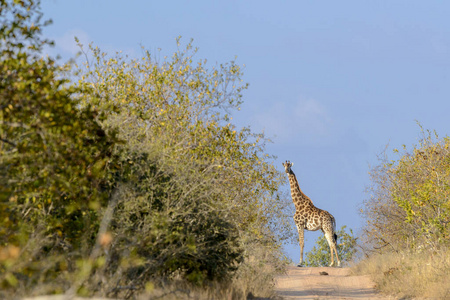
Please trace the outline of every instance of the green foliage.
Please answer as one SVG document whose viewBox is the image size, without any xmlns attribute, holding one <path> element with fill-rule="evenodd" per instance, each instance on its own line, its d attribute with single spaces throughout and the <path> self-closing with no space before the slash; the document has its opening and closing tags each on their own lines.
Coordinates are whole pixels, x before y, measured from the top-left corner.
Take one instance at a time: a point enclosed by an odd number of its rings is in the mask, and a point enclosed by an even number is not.
<svg viewBox="0 0 450 300">
<path fill-rule="evenodd" d="M 206 61 L 193 62 L 194 51 L 189 43 L 184 51 L 177 51 L 170 60 L 161 63 L 154 60 L 148 52 L 141 60 L 128 60 L 120 56 L 109 58 L 97 48 L 92 49 L 94 63 L 87 64 L 87 70 L 81 76 L 81 84 L 94 87 L 94 94 L 101 95 L 99 103 L 89 103 L 91 97 L 84 101 L 106 111 L 113 105 L 119 108 L 118 113 L 110 114 L 108 119 L 104 122 L 105 126 L 119 127 L 121 136 L 128 141 L 126 148 L 151 154 L 164 153 L 164 164 L 174 169 L 174 173 L 182 174 L 189 169 L 190 175 L 200 175 L 208 185 L 219 191 L 214 194 L 223 203 L 227 199 L 234 199 L 230 209 L 239 210 L 239 218 L 242 226 L 248 226 L 252 224 L 251 220 L 258 219 L 262 216 L 267 219 L 279 212 L 279 202 L 274 199 L 282 177 L 269 161 L 270 157 L 262 151 L 268 140 L 261 134 L 254 134 L 247 128 L 238 130 L 230 122 L 229 112 L 233 109 L 238 109 L 241 102 L 241 94 L 246 85 L 241 85 L 241 73 L 239 67 L 232 62 L 210 70 L 205 68 Z M 258 231 L 260 226 L 252 229 Z"/>
<path fill-rule="evenodd" d="M 42 24 L 39 1 L 1 1 L 0 108 L 0 298 L 45 293 L 64 293 L 88 296 L 93 294 L 129 298 L 145 290 L 178 279 L 201 287 L 215 281 L 225 285 L 264 269 L 279 270 L 283 265 L 280 249 L 280 239 L 289 233 L 289 221 L 284 211 L 288 205 L 277 192 L 283 177 L 272 164 L 272 157 L 265 153 L 265 144 L 270 141 L 261 134 L 254 134 L 249 128 L 237 129 L 231 122 L 231 112 L 238 109 L 247 85 L 242 83 L 242 72 L 234 62 L 209 69 L 205 61 L 194 62 L 192 44 L 163 62 L 156 61 L 147 51 L 142 59 L 129 59 L 118 54 L 111 58 L 97 48 L 92 48 L 92 61 L 74 71 L 80 80 L 75 85 L 65 76 L 67 69 L 60 68 L 51 58 L 41 59 L 41 48 L 49 42 L 40 38 Z M 271 265 L 269 269 L 257 261 L 261 259 Z M 258 286 L 253 278 L 248 285 Z M 244 287 L 243 294 L 251 291 Z"/>
<path fill-rule="evenodd" d="M 352 229 L 349 229 L 349 233 L 345 232 L 346 227 L 344 224 L 341 229 L 336 232 L 337 236 L 337 247 L 338 255 L 342 263 L 350 262 L 356 252 L 357 238 L 354 237 Z M 326 238 L 322 235 L 317 239 L 316 244 L 310 252 L 306 253 L 305 266 L 319 267 L 320 266 L 328 266 L 330 263 L 330 249 Z"/>
<path fill-rule="evenodd" d="M 443 244 L 448 244 L 450 236 L 450 141 L 448 137 L 439 140 L 438 135 L 426 132 L 418 145 L 413 147 L 412 151 L 408 151 L 404 145 L 404 151 L 397 160 L 391 161 L 384 160 L 379 167 L 373 170 L 372 177 L 375 183 L 372 189 L 373 197 L 366 202 L 366 207 L 363 212 L 368 222 L 366 229 L 367 235 L 375 247 L 382 247 L 388 244 L 396 249 L 401 248 L 429 247 L 436 248 Z M 400 153 L 395 148 L 394 153 Z"/>
<path fill-rule="evenodd" d="M 59 76 L 60 70 L 50 58 L 39 58 L 39 52 L 46 41 L 40 39 L 40 15 L 34 19 L 39 1 L 1 1 L 2 15 L 0 37 L 2 48 L 0 55 L 0 183 L 0 252 L 7 254 L 0 256 L 0 284 L 4 287 L 24 288 L 27 283 L 38 282 L 42 279 L 41 269 L 60 268 L 61 258 L 54 262 L 49 259 L 66 253 L 65 248 L 78 249 L 77 255 L 83 254 L 80 248 L 94 243 L 100 209 L 107 201 L 108 195 L 104 178 L 110 164 L 113 160 L 112 151 L 117 140 L 114 133 L 105 132 L 98 121 L 102 116 L 90 107 L 78 109 L 74 96 L 85 91 L 69 85 L 67 81 Z"/>
<path fill-rule="evenodd" d="M 111 256 L 117 259 L 111 262 L 108 272 L 119 272 L 127 275 L 117 278 L 118 284 L 136 286 L 143 285 L 150 280 L 180 276 L 196 284 L 201 284 L 206 280 L 228 279 L 241 260 L 242 254 L 237 227 L 224 216 L 218 206 L 202 186 L 191 186 L 188 191 L 184 177 L 164 171 L 164 167 L 158 167 L 148 159 L 147 154 L 140 157 L 134 156 L 129 170 L 131 174 L 121 175 L 121 180 L 128 179 L 121 183 L 118 204 L 113 217 L 111 230 L 114 240 L 110 250 Z M 192 177 L 189 183 L 194 184 Z"/>
<path fill-rule="evenodd" d="M 449 270 L 450 212 L 450 141 L 448 137 L 441 138 L 435 133 L 424 131 L 421 126 L 422 136 L 418 145 L 414 145 L 410 150 L 404 145 L 402 151 L 393 149 L 396 159 L 392 160 L 388 159 L 386 153 L 381 157 L 379 165 L 371 170 L 372 186 L 369 186 L 370 198 L 365 201 L 361 212 L 367 221 L 363 237 L 366 249 L 366 258 L 355 267 L 356 271 L 370 275 L 382 292 L 392 294 L 398 297 L 418 297 L 445 298 L 449 296 L 447 286 Z"/>
<path fill-rule="evenodd" d="M 21 53 L 27 52 L 28 55 L 33 54 L 37 58 L 43 46 L 53 44 L 48 39 L 41 39 L 42 27 L 51 24 L 51 20 L 41 21 L 43 15 L 40 9 L 40 0 L 23 0 L 19 1 L 9 0 L 0 0 L 0 44 L 1 54 L 4 59 L 7 56 L 14 57 Z"/>
<path fill-rule="evenodd" d="M 247 128 L 238 131 L 232 123 L 229 113 L 241 105 L 241 93 L 247 86 L 241 83 L 239 67 L 233 62 L 210 70 L 206 68 L 206 61 L 192 62 L 195 51 L 189 43 L 185 50 L 176 52 L 170 61 L 158 62 L 147 52 L 142 59 L 129 59 L 118 54 L 113 58 L 91 46 L 92 61 L 78 71 L 80 87 L 89 88 L 98 98 L 81 95 L 84 105 L 91 105 L 108 115 L 102 123 L 105 128 L 118 128 L 120 137 L 128 142 L 120 146 L 122 167 L 117 177 L 124 189 L 114 216 L 113 234 L 118 242 L 113 250 L 117 257 L 125 258 L 131 250 L 137 265 L 116 266 L 123 273 L 136 269 L 142 276 L 136 276 L 133 270 L 128 277 L 120 277 L 120 285 L 142 285 L 158 276 L 169 277 L 177 275 L 195 283 L 203 283 L 207 280 L 230 280 L 248 251 L 257 246 L 275 254 L 280 246 L 277 235 L 288 231 L 288 223 L 282 209 L 285 204 L 281 201 L 277 191 L 283 177 L 271 164 L 271 157 L 263 151 L 267 139 L 261 134 L 254 134 Z M 282 226 L 272 226 L 279 220 Z M 109 114 L 110 106 L 117 109 Z"/>
<path fill-rule="evenodd" d="M 403 210 L 405 218 L 405 225 L 413 235 L 408 238 L 424 239 L 429 242 L 438 243 L 448 242 L 450 235 L 450 154 L 449 146 L 450 142 L 448 136 L 441 141 L 434 142 L 430 135 L 423 140 L 418 148 L 415 148 L 411 154 L 407 153 L 398 161 L 398 165 L 393 168 L 391 174 L 393 182 L 391 189 L 392 196 L 395 203 Z"/>
</svg>

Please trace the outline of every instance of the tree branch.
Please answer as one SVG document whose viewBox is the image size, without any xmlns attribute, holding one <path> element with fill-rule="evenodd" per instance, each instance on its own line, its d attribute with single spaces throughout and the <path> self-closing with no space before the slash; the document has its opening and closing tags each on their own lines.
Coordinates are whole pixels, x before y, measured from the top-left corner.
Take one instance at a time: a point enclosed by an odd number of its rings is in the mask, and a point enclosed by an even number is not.
<svg viewBox="0 0 450 300">
<path fill-rule="evenodd" d="M 16 148 L 17 148 L 17 145 L 14 143 L 8 140 L 4 139 L 0 137 L 0 141 L 1 141 L 10 145 Z"/>
</svg>

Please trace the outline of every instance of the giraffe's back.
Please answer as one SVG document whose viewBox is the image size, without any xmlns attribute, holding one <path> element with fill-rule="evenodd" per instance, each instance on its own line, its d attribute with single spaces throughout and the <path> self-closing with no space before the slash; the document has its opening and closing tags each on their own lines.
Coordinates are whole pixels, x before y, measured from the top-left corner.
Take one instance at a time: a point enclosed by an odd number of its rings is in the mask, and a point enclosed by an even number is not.
<svg viewBox="0 0 450 300">
<path fill-rule="evenodd" d="M 335 219 L 332 214 L 327 211 L 323 210 L 321 210 L 320 215 L 323 231 L 325 232 L 329 231 L 334 233 L 335 229 Z"/>
<path fill-rule="evenodd" d="M 334 228 L 335 220 L 333 216 L 327 211 L 319 209 L 315 207 L 309 210 L 305 210 L 297 211 L 294 216 L 294 220 L 297 225 L 298 226 L 302 227 L 307 230 L 312 231 L 316 231 L 320 229 L 325 232 L 329 231 L 334 232 Z"/>
</svg>

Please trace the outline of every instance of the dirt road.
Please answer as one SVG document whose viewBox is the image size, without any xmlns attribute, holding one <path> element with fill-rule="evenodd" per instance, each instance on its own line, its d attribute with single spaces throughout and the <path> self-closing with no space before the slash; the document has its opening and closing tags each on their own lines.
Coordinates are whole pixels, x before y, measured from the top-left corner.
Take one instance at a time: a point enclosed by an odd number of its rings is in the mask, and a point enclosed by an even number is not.
<svg viewBox="0 0 450 300">
<path fill-rule="evenodd" d="M 316 268 L 296 267 L 288 267 L 286 275 L 277 277 L 276 289 L 277 293 L 284 299 L 288 300 L 295 299 L 395 299 L 378 294 L 374 288 L 374 284 L 368 276 L 358 276 L 350 275 L 350 270 L 347 268 L 334 268 L 320 267 Z M 321 275 L 320 272 L 325 272 L 329 275 Z"/>
</svg>

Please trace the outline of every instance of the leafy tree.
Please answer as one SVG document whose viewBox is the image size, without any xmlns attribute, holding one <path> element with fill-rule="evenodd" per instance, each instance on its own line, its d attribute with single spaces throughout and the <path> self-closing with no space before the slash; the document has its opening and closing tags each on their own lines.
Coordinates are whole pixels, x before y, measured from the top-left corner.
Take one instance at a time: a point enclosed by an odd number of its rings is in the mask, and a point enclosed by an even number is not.
<svg viewBox="0 0 450 300">
<path fill-rule="evenodd" d="M 50 58 L 41 58 L 42 47 L 50 42 L 41 38 L 42 25 L 39 1 L 0 1 L 1 14 L 0 93 L 0 250 L 0 298 L 38 293 L 94 294 L 129 298 L 155 285 L 180 280 L 206 287 L 212 280 L 228 284 L 246 272 L 257 273 L 262 271 L 260 259 L 277 269 L 281 269 L 280 240 L 288 235 L 289 225 L 284 210 L 289 202 L 277 193 L 283 177 L 272 164 L 272 157 L 265 153 L 265 144 L 270 141 L 262 134 L 255 134 L 249 128 L 237 129 L 231 122 L 230 112 L 239 108 L 246 85 L 242 83 L 240 67 L 232 62 L 208 70 L 206 61 L 193 62 L 194 51 L 189 43 L 185 51 L 177 51 L 171 59 L 159 62 L 147 52 L 140 60 L 120 56 L 110 57 L 93 47 L 92 61 L 75 71 L 81 80 L 74 85 L 65 75 L 68 70 L 59 66 Z M 270 277 L 265 277 L 265 281 L 270 285 Z"/>
<path fill-rule="evenodd" d="M 29 285 L 44 279 L 40 268 L 56 271 L 60 269 L 61 258 L 54 260 L 55 256 L 64 254 L 68 248 L 76 248 L 79 254 L 82 246 L 95 243 L 98 216 L 108 200 L 108 193 L 104 191 L 104 178 L 112 159 L 112 150 L 117 141 L 114 132 L 105 132 L 98 121 L 103 117 L 89 106 L 79 109 L 74 96 L 85 91 L 68 84 L 67 80 L 60 77 L 60 70 L 52 59 L 39 57 L 42 46 L 49 43 L 40 37 L 42 24 L 38 1 L 24 1 L 1 1 L 0 38 L 1 43 L 0 58 L 0 183 L 0 252 L 7 254 L 0 256 L 0 283 L 4 288 L 11 287 L 26 291 Z"/>
<path fill-rule="evenodd" d="M 450 189 L 450 139 L 446 137 L 441 139 L 434 133 L 421 131 L 425 134 L 419 144 L 410 151 L 404 146 L 404 151 L 397 160 L 390 161 L 386 159 L 382 160 L 381 164 L 371 172 L 374 184 L 372 188 L 372 198 L 366 201 L 363 213 L 367 220 L 366 232 L 371 243 L 377 248 L 389 245 L 395 249 L 402 248 L 431 247 L 435 249 L 444 244 L 448 244 L 450 233 L 450 207 L 449 203 Z M 395 148 L 394 153 L 401 154 Z"/>
<path fill-rule="evenodd" d="M 0 0 L 0 44 L 2 58 L 11 57 L 9 58 L 22 57 L 26 54 L 35 58 L 40 57 L 40 53 L 44 45 L 52 45 L 51 41 L 42 37 L 42 27 L 51 24 L 51 20 L 42 22 L 43 13 L 40 10 L 40 0 L 24 0 L 20 1 Z"/>
<path fill-rule="evenodd" d="M 349 229 L 349 233 L 345 231 L 346 227 L 344 224 L 341 229 L 336 232 L 337 236 L 337 249 L 339 257 L 342 263 L 349 262 L 351 261 L 356 251 L 357 238 L 354 237 L 352 229 Z M 317 267 L 322 266 L 328 266 L 330 263 L 330 249 L 326 238 L 322 235 L 317 239 L 316 244 L 310 252 L 306 253 L 305 266 Z"/>
<path fill-rule="evenodd" d="M 254 134 L 247 128 L 239 130 L 231 123 L 230 112 L 241 104 L 242 91 L 247 87 L 241 83 L 241 71 L 234 62 L 208 70 L 205 61 L 193 62 L 194 49 L 188 43 L 186 50 L 176 52 L 170 60 L 159 62 L 148 52 L 140 59 L 129 59 L 118 54 L 112 58 L 97 48 L 89 47 L 93 57 L 78 72 L 81 87 L 93 87 L 92 92 L 100 97 L 95 98 L 82 94 L 82 103 L 93 106 L 107 115 L 102 122 L 104 128 L 118 128 L 120 137 L 128 142 L 120 146 L 122 165 L 129 165 L 128 169 L 122 168 L 117 177 L 123 184 L 123 192 L 114 215 L 115 256 L 125 259 L 132 248 L 135 265 L 126 264 L 131 276 L 119 278 L 120 284 L 130 286 L 143 285 L 157 275 L 168 277 L 178 274 L 190 281 L 202 283 L 206 280 L 230 280 L 243 259 L 259 247 L 275 254 L 280 247 L 278 236 L 288 231 L 288 223 L 283 212 L 284 204 L 277 192 L 283 176 L 271 164 L 271 157 L 263 151 L 267 139 L 261 134 Z M 124 273 L 123 264 L 114 269 Z M 110 106 L 118 108 L 110 113 Z"/>
</svg>

